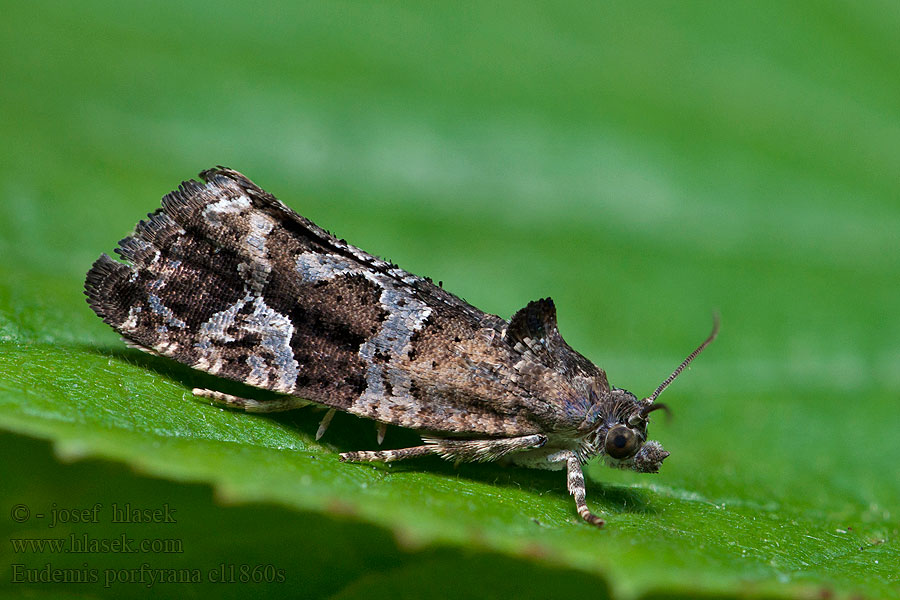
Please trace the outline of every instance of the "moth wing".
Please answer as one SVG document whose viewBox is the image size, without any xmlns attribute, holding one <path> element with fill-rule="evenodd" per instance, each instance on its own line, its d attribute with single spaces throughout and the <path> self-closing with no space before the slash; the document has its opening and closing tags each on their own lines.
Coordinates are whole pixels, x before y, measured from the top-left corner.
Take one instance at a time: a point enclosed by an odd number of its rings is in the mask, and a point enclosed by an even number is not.
<svg viewBox="0 0 900 600">
<path fill-rule="evenodd" d="M 338 239 L 296 213 L 236 171 L 220 168 L 201 173 L 204 183 L 188 181 L 162 199 L 162 208 L 137 225 L 133 234 L 120 241 L 116 252 L 126 264 L 102 254 L 86 276 L 85 291 L 91 308 L 135 346 L 210 373 L 274 391 L 297 396 L 366 417 L 411 428 L 479 435 L 519 435 L 539 432 L 569 415 L 558 406 L 535 396 L 527 369 L 520 373 L 513 367 L 520 354 L 502 339 L 506 321 L 483 312 L 437 286 Z"/>
</svg>

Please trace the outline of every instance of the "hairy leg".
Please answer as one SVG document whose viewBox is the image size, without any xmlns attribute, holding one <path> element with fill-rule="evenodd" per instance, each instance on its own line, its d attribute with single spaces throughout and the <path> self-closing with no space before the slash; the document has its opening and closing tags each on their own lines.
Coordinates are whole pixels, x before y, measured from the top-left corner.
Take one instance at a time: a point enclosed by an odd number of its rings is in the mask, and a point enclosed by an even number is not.
<svg viewBox="0 0 900 600">
<path fill-rule="evenodd" d="M 567 473 L 567 486 L 569 493 L 573 496 L 578 514 L 587 522 L 598 527 L 602 527 L 606 521 L 591 512 L 586 503 L 586 491 L 584 477 L 580 461 L 573 451 L 565 451 L 558 454 L 560 460 L 565 460 Z"/>
<path fill-rule="evenodd" d="M 484 462 L 496 460 L 509 453 L 543 446 L 546 441 L 546 436 L 536 434 L 521 437 L 477 440 L 465 440 L 434 438 L 424 438 L 425 445 L 395 450 L 346 452 L 340 455 L 341 461 L 377 461 L 390 462 L 432 454 L 438 455 L 445 459 L 460 462 Z"/>
</svg>

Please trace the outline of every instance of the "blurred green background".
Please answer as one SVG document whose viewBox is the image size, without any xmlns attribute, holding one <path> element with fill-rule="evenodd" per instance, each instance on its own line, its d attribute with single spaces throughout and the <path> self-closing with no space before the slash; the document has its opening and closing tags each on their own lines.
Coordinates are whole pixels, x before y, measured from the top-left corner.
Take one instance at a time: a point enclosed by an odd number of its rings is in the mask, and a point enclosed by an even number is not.
<svg viewBox="0 0 900 600">
<path fill-rule="evenodd" d="M 96 2 L 4 2 L 0 27 L 0 240 L 0 532 L 0 595 L 42 597 L 241 596 L 389 597 L 800 597 L 854 594 L 900 598 L 898 530 L 900 437 L 900 7 L 890 2 L 451 3 L 358 3 Z M 427 460 L 388 467 L 338 464 L 335 452 L 375 446 L 372 425 L 340 414 L 321 443 L 312 441 L 320 414 L 309 410 L 271 418 L 229 413 L 188 399 L 190 386 L 217 386 L 203 376 L 130 350 L 89 310 L 80 292 L 85 271 L 179 182 L 216 163 L 234 167 L 325 228 L 418 274 L 428 275 L 484 310 L 507 317 L 530 300 L 553 295 L 567 341 L 607 370 L 612 383 L 646 396 L 707 333 L 714 308 L 723 315 L 720 339 L 664 394 L 674 419 L 656 418 L 650 432 L 673 453 L 656 477 L 589 467 L 588 503 L 609 521 L 601 532 L 579 522 L 561 474 Z M 182 539 L 183 552 L 171 554 L 16 551 L 11 540 L 70 536 Z M 19 524 L 11 510 L 89 507 L 104 504 L 103 522 L 49 527 L 35 516 Z M 112 524 L 107 517 L 112 503 L 178 508 L 178 524 Z M 16 568 L 38 572 L 47 566 L 99 572 L 98 583 L 16 583 Z M 212 583 L 209 574 L 221 565 L 280 568 L 284 581 Z M 202 583 L 145 583 L 131 571 L 145 563 L 155 568 L 198 569 Z M 386 443 L 398 448 L 417 436 L 391 428 Z M 104 587 L 104 572 L 126 580 Z"/>
</svg>

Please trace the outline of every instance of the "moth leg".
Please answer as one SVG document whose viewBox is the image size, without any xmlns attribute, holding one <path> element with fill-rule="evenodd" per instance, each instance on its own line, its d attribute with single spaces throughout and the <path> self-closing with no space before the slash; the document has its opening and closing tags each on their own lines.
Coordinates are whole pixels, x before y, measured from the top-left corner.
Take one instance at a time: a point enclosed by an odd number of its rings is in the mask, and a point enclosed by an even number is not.
<svg viewBox="0 0 900 600">
<path fill-rule="evenodd" d="M 574 452 L 567 451 L 561 454 L 561 459 L 566 460 L 567 466 L 567 487 L 569 492 L 574 498 L 578 514 L 587 522 L 598 527 L 602 527 L 606 521 L 591 512 L 585 501 L 586 491 L 584 478 L 580 461 Z"/>
<path fill-rule="evenodd" d="M 194 396 L 210 399 L 217 404 L 229 408 L 243 410 L 247 412 L 262 413 L 286 411 L 308 406 L 309 402 L 299 398 L 287 397 L 263 401 L 243 398 L 210 389 L 193 388 L 192 392 Z"/>
<path fill-rule="evenodd" d="M 337 410 L 333 408 L 329 409 L 321 421 L 316 432 L 315 437 L 317 441 L 324 435 L 328 428 Z"/>
<path fill-rule="evenodd" d="M 341 462 L 374 462 L 378 461 L 385 462 L 392 462 L 436 453 L 434 447 L 429 445 L 418 446 L 395 450 L 373 451 L 355 451 L 342 453 L 338 456 Z"/>
<path fill-rule="evenodd" d="M 422 438 L 426 443 L 435 446 L 435 453 L 447 460 L 453 460 L 457 462 L 488 462 L 495 461 L 512 452 L 542 447 L 547 441 L 546 436 L 538 434 L 517 437 L 475 440 L 443 439 Z"/>
<path fill-rule="evenodd" d="M 481 462 L 494 461 L 511 452 L 542 447 L 548 439 L 540 434 L 519 437 L 476 440 L 465 440 L 434 438 L 422 438 L 426 445 L 395 450 L 346 452 L 340 455 L 341 461 L 376 461 L 389 462 L 432 454 L 436 454 L 445 459 L 460 462 Z"/>
</svg>

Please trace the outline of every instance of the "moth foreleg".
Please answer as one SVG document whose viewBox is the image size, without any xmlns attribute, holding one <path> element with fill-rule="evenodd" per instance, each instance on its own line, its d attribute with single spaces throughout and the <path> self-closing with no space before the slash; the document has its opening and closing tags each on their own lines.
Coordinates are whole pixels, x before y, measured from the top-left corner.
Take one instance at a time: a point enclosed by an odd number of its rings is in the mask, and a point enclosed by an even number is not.
<svg viewBox="0 0 900 600">
<path fill-rule="evenodd" d="M 228 408 L 242 410 L 248 412 L 263 413 L 287 411 L 307 406 L 311 403 L 300 398 L 288 397 L 262 401 L 243 398 L 210 389 L 193 388 L 192 392 L 195 396 L 209 399 L 217 404 Z"/>
<path fill-rule="evenodd" d="M 519 437 L 475 440 L 466 440 L 435 438 L 424 438 L 425 445 L 395 450 L 346 452 L 340 455 L 341 461 L 375 461 L 390 462 L 432 454 L 436 454 L 448 460 L 459 462 L 483 462 L 496 460 L 509 453 L 543 446 L 547 441 L 545 436 L 538 434 Z"/>
<path fill-rule="evenodd" d="M 591 512 L 587 505 L 585 500 L 586 494 L 585 482 L 580 461 L 574 452 L 567 451 L 561 455 L 566 460 L 567 466 L 567 487 L 569 492 L 574 498 L 578 514 L 587 522 L 598 527 L 602 527 L 606 521 Z"/>
</svg>

